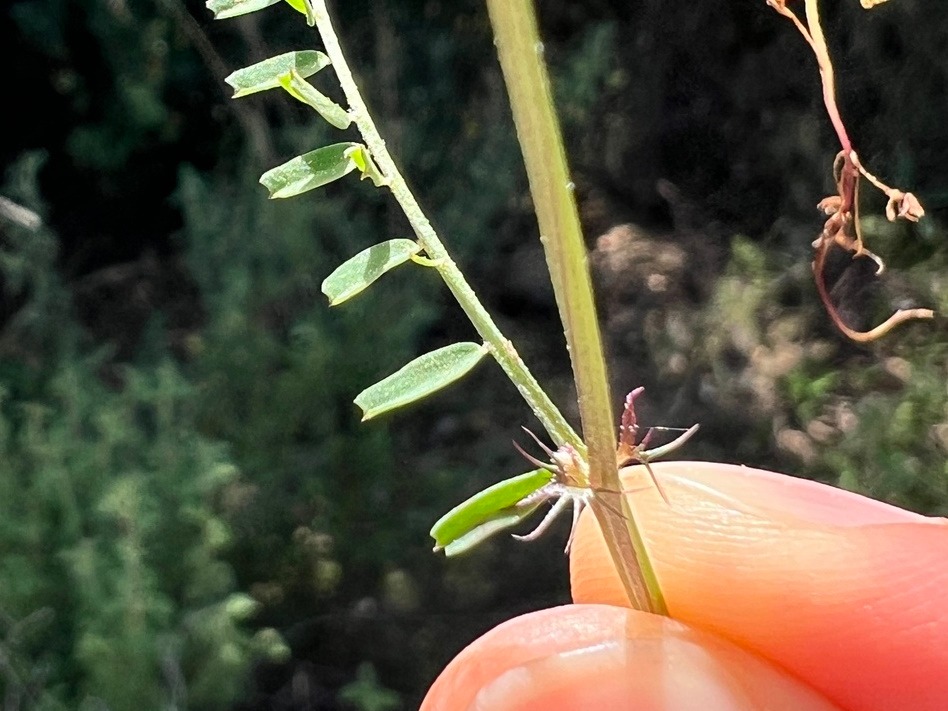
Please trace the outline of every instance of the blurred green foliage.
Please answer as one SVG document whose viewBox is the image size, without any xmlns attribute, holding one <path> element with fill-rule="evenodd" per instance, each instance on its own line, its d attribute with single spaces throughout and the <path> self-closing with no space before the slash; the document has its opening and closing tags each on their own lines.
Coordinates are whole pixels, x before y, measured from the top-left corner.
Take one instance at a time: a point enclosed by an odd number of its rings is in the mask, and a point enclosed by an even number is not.
<svg viewBox="0 0 948 711">
<path fill-rule="evenodd" d="M 717 387 L 731 390 L 725 397 L 743 400 L 745 409 L 763 420 L 781 458 L 798 472 L 914 510 L 939 515 L 948 514 L 948 347 L 936 323 L 915 323 L 864 349 L 842 342 L 819 320 L 825 318 L 809 287 L 810 275 L 802 270 L 785 273 L 766 250 L 743 239 L 735 242 L 727 277 L 720 281 L 716 295 L 718 317 L 709 322 L 708 362 L 722 362 L 724 351 L 739 354 L 738 365 L 720 376 Z M 914 293 L 920 303 L 944 304 L 948 294 L 945 283 L 937 277 L 944 255 L 937 255 L 913 269 Z M 867 298 L 856 305 L 876 318 L 892 306 L 892 299 Z M 774 300 L 789 291 L 807 296 L 794 315 Z"/>
<path fill-rule="evenodd" d="M 334 261 L 332 255 L 351 254 L 372 243 L 376 231 L 365 210 L 337 200 L 266 202 L 251 179 L 236 187 L 202 178 L 192 169 L 183 170 L 178 196 L 187 223 L 185 248 L 189 267 L 206 299 L 206 326 L 191 341 L 194 356 L 189 371 L 200 385 L 200 429 L 230 443 L 246 477 L 247 488 L 235 521 L 240 533 L 237 554 L 248 582 L 270 584 L 268 595 L 299 604 L 332 593 L 341 581 L 318 572 L 333 570 L 340 557 L 346 564 L 347 579 L 378 578 L 378 563 L 396 557 L 399 549 L 424 530 L 406 530 L 398 536 L 400 514 L 389 505 L 399 488 L 392 442 L 384 426 L 360 427 L 352 398 L 367 384 L 411 358 L 418 335 L 430 325 L 434 310 L 424 300 L 433 283 L 425 269 L 387 276 L 377 288 L 330 313 L 319 289 L 321 271 Z M 313 568 L 298 565 L 309 558 Z M 297 545 L 286 547 L 292 536 Z"/>
<path fill-rule="evenodd" d="M 360 666 L 357 672 L 357 679 L 340 690 L 340 698 L 344 701 L 351 703 L 359 711 L 390 711 L 400 706 L 398 695 L 380 686 L 374 668 L 367 663 Z"/>
<path fill-rule="evenodd" d="M 202 707 L 226 708 L 244 688 L 247 662 L 256 655 L 280 653 L 279 645 L 257 643 L 243 623 L 259 605 L 236 590 L 233 570 L 221 555 L 231 542 L 231 528 L 221 515 L 218 499 L 239 475 L 224 447 L 198 432 L 195 390 L 167 356 L 150 366 L 111 365 L 103 349 L 90 350 L 69 314 L 70 297 L 55 274 L 55 236 L 46 229 L 11 226 L 3 232 L 5 248 L 0 268 L 8 299 L 24 299 L 3 330 L 2 366 L 7 377 L 0 412 L 0 616 L 0 639 L 5 663 L 0 681 L 9 708 L 93 708 L 97 703 L 113 709 Z M 34 210 L 36 156 L 27 154 L 15 168 L 5 192 Z"/>
</svg>

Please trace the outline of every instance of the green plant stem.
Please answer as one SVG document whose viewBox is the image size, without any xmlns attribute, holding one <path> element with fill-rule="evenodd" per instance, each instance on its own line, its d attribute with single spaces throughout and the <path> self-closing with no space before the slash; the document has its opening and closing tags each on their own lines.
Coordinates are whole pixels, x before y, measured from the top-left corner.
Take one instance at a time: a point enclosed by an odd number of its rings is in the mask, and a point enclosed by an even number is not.
<svg viewBox="0 0 948 711">
<path fill-rule="evenodd" d="M 370 153 L 389 182 L 389 187 L 410 223 L 420 244 L 499 364 L 517 388 L 543 426 L 557 445 L 570 444 L 585 453 L 585 445 L 530 372 L 510 341 L 503 335 L 477 297 L 439 238 L 412 193 L 389 152 L 367 108 L 350 70 L 334 29 L 324 0 L 313 0 L 317 28 L 323 41 L 325 52 L 331 61 L 349 106 L 349 111 Z"/>
<path fill-rule="evenodd" d="M 501 67 L 507 85 L 545 251 L 570 354 L 577 389 L 584 439 L 588 448 L 589 486 L 597 493 L 591 504 L 631 603 L 640 609 L 667 614 L 667 610 L 641 534 L 623 495 L 605 493 L 622 491 L 617 469 L 615 429 L 606 368 L 586 252 L 560 129 L 554 107 L 532 0 L 487 0 Z M 615 516 L 615 510 L 623 510 L 623 516 Z"/>
</svg>

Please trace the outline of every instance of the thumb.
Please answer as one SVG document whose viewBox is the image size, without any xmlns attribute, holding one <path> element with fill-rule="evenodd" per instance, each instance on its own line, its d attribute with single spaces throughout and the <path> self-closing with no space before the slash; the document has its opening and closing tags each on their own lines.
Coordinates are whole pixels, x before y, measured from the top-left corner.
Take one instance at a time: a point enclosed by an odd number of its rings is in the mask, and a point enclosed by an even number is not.
<svg viewBox="0 0 948 711">
<path fill-rule="evenodd" d="M 697 631 L 671 619 L 620 607 L 597 605 L 570 605 L 522 615 L 493 629 L 457 656 L 434 683 L 420 710 L 425 711 L 558 711 L 588 709 L 650 709 L 661 710 L 750 711 L 767 707 L 773 711 L 829 711 L 836 708 L 786 673 L 710 633 Z"/>
<path fill-rule="evenodd" d="M 629 496 L 673 618 L 699 629 L 713 632 L 790 671 L 842 707 L 852 711 L 948 709 L 948 610 L 943 597 L 948 585 L 948 525 L 944 519 L 927 518 L 822 484 L 754 469 L 715 463 L 674 462 L 653 466 L 671 504 L 666 504 L 653 489 Z M 570 558 L 574 601 L 628 605 L 593 516 L 582 517 Z M 623 471 L 625 487 L 640 489 L 648 476 L 638 467 Z"/>
</svg>

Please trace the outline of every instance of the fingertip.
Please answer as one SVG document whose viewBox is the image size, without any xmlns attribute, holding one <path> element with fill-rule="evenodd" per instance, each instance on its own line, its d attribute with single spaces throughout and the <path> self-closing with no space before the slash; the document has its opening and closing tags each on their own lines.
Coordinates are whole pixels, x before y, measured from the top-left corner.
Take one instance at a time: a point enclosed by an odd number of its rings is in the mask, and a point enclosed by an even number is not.
<svg viewBox="0 0 948 711">
<path fill-rule="evenodd" d="M 674 504 L 666 507 L 656 494 L 631 497 L 672 616 L 693 626 L 717 633 L 785 667 L 848 709 L 948 709 L 948 617 L 941 592 L 948 583 L 948 527 L 943 519 L 931 519 L 826 486 L 768 472 L 719 464 L 676 462 L 654 466 Z M 580 521 L 571 557 L 571 577 L 574 602 L 628 604 L 592 516 Z"/>
<path fill-rule="evenodd" d="M 594 708 L 623 709 L 751 711 L 765 707 L 774 711 L 825 711 L 835 708 L 813 691 L 779 669 L 710 634 L 696 631 L 670 619 L 623 608 L 595 605 L 572 605 L 525 615 L 495 628 L 464 650 L 439 677 L 422 706 L 422 711 L 569 711 Z"/>
</svg>

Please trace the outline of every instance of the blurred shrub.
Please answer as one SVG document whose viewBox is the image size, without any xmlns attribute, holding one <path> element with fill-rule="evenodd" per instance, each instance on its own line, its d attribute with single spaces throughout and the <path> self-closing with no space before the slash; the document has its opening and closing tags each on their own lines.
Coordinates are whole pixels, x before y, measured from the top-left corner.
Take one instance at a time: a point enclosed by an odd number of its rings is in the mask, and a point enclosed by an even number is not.
<svg viewBox="0 0 948 711">
<path fill-rule="evenodd" d="M 717 287 L 714 307 L 708 311 L 706 354 L 714 374 L 705 380 L 705 397 L 726 409 L 750 413 L 744 437 L 755 437 L 761 462 L 777 469 L 804 474 L 923 513 L 943 515 L 948 511 L 948 365 L 948 348 L 936 323 L 922 322 L 903 327 L 878 342 L 863 347 L 849 343 L 831 327 L 812 291 L 808 269 L 780 270 L 779 261 L 760 247 L 738 238 L 734 245 L 731 265 Z M 909 269 L 910 289 L 893 273 L 889 291 L 883 291 L 870 274 L 851 278 L 871 281 L 873 288 L 845 289 L 839 293 L 842 311 L 875 321 L 900 302 L 945 305 L 948 293 L 943 277 L 944 255 L 936 254 Z M 849 263 L 837 283 L 846 284 L 847 270 L 860 268 Z M 945 228 L 937 223 L 933 229 L 943 234 Z"/>
<path fill-rule="evenodd" d="M 55 277 L 55 238 L 44 226 L 32 231 L 4 223 L 0 271 L 7 298 L 20 304 L 0 332 L 0 371 L 3 375 L 3 398 L 0 407 L 0 653 L 10 662 L 2 666 L 0 685 L 8 708 L 113 708 L 224 708 L 241 692 L 248 662 L 257 652 L 279 653 L 279 646 L 261 650 L 242 625 L 256 605 L 235 592 L 233 572 L 220 553 L 230 544 L 231 531 L 220 515 L 220 498 L 238 475 L 222 447 L 197 432 L 193 390 L 168 358 L 150 367 L 109 367 L 105 352 L 90 352 L 69 314 L 69 295 Z M 27 155 L 4 193 L 34 208 L 36 158 Z"/>
<path fill-rule="evenodd" d="M 360 426 L 352 400 L 359 391 L 413 357 L 417 339 L 430 325 L 434 311 L 423 299 L 435 284 L 432 273 L 411 267 L 392 275 L 357 300 L 330 312 L 318 286 L 334 264 L 383 237 L 370 219 L 371 210 L 353 208 L 348 200 L 321 195 L 309 200 L 268 202 L 252 176 L 237 183 L 184 169 L 178 193 L 186 224 L 183 241 L 188 265 L 202 292 L 207 324 L 192 340 L 191 377 L 199 384 L 200 428 L 214 437 L 230 442 L 243 474 L 244 492 L 233 513 L 240 537 L 236 544 L 245 583 L 269 586 L 268 598 L 310 607 L 316 599 L 366 575 L 362 593 L 372 592 L 382 563 L 392 558 L 406 541 L 399 533 L 392 505 L 398 479 L 391 442 L 384 425 Z M 341 581 L 330 562 L 345 560 Z"/>
</svg>

